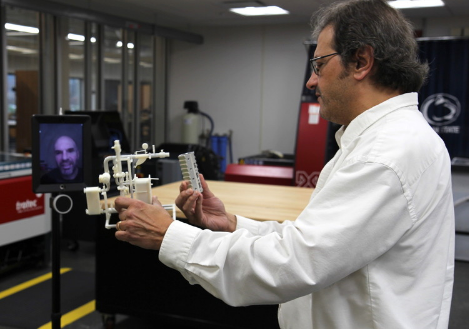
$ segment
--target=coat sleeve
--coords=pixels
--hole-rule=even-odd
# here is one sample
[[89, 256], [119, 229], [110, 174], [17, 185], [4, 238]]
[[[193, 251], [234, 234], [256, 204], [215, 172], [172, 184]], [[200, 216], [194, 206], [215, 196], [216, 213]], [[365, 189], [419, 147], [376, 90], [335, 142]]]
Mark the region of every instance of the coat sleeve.
[[404, 192], [398, 175], [388, 167], [378, 163], [356, 162], [339, 169], [310, 201], [308, 205], [294, 222], [281, 225], [274, 224], [275, 229], [265, 229], [261, 222], [258, 226], [263, 234], [255, 234], [254, 230], [241, 228], [232, 233], [204, 231], [176, 221], [168, 229], [158, 257], [164, 264], [179, 271], [192, 284], [199, 284], [211, 294], [234, 306], [283, 303], [326, 287], [363, 267], [389, 250], [413, 224], [411, 200]]
[[281, 223], [276, 221], [258, 221], [237, 215], [236, 214], [237, 220], [237, 225], [236, 230], [244, 229], [250, 232], [251, 234], [261, 236], [269, 234], [275, 232], [281, 233], [284, 228], [289, 225], [293, 225], [293, 222], [287, 220]]

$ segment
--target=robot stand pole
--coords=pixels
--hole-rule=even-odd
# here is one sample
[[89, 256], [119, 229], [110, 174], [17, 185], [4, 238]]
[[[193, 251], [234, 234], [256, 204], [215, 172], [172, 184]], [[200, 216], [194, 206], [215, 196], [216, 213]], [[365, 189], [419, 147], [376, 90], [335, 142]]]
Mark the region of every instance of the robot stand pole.
[[52, 329], [61, 329], [61, 282], [60, 256], [61, 234], [61, 229], [62, 215], [67, 213], [72, 209], [73, 203], [71, 197], [65, 194], [53, 194], [52, 196], [50, 205], [52, 209], [51, 214], [51, 221], [52, 236], [51, 240], [52, 256], [52, 312], [51, 317]]
[[[51, 221], [52, 236], [51, 241], [52, 257], [52, 313], [51, 315], [52, 329], [61, 329], [61, 310], [60, 303], [61, 305], [60, 296], [61, 292], [60, 290], [61, 286], [60, 275], [60, 259], [61, 229], [60, 230], [62, 215], [57, 212], [51, 204], [52, 211], [51, 212]], [[54, 194], [51, 203], [53, 198], [58, 197]]]

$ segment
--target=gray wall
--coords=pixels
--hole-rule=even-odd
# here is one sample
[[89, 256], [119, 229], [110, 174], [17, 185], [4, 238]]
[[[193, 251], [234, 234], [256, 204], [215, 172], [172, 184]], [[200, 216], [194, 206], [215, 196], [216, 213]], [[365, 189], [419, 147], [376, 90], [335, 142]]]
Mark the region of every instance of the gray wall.
[[169, 134], [171, 142], [181, 142], [181, 130], [183, 110], [184, 100], [198, 100], [200, 109], [212, 117], [215, 123], [215, 133], [223, 134], [233, 130], [232, 144], [234, 163], [240, 157], [258, 154], [261, 150], [272, 149], [287, 153], [294, 153], [299, 104], [307, 61], [307, 52], [303, 42], [309, 35], [309, 25], [302, 26], [263, 26], [228, 28], [210, 28], [193, 31], [204, 35], [204, 45], [195, 45], [175, 41], [171, 43], [170, 56], [168, 90], [168, 100], [170, 127]]

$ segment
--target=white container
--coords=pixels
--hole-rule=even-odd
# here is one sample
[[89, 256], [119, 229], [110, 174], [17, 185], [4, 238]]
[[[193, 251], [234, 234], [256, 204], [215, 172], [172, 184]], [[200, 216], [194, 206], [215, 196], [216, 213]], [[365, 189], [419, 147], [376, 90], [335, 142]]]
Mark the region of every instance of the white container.
[[201, 129], [201, 115], [193, 113], [188, 113], [183, 116], [182, 138], [182, 142], [188, 144], [199, 144], [199, 137]]

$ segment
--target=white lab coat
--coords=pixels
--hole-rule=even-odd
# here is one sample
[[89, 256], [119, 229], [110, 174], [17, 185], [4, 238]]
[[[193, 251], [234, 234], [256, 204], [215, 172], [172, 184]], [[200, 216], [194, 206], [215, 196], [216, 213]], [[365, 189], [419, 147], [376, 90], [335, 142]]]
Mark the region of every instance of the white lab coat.
[[395, 97], [366, 111], [353, 120], [347, 128], [342, 127], [335, 136], [341, 149], [322, 171], [315, 190], [308, 205], [295, 221], [278, 222], [259, 222], [238, 216], [238, 227], [234, 233], [216, 232], [196, 228], [178, 221], [171, 224], [163, 241], [159, 257], [164, 264], [179, 271], [192, 284], [199, 284], [215, 296], [234, 306], [258, 304], [280, 304], [279, 321], [281, 328], [301, 329], [308, 328], [334, 329], [399, 328], [447, 328], [452, 292], [454, 261], [454, 218], [449, 156], [444, 144], [427, 123], [417, 108], [417, 93], [410, 93]]

